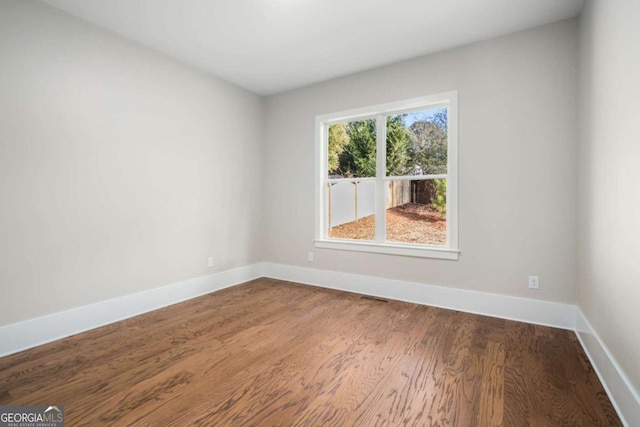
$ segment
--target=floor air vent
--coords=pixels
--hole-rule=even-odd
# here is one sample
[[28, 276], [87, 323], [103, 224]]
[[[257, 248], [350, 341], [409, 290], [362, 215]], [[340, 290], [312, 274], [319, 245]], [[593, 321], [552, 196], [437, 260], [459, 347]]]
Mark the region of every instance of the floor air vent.
[[361, 295], [360, 298], [374, 301], [388, 303], [389, 301], [383, 298], [375, 297], [373, 296]]

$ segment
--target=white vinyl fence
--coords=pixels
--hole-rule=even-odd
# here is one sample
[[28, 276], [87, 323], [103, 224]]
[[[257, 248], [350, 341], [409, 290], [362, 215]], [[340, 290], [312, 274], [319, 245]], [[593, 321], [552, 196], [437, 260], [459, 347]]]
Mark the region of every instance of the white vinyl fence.
[[[330, 185], [327, 192], [328, 204], [330, 207], [329, 226], [333, 227], [354, 221], [375, 214], [375, 182], [371, 181], [365, 181], [363, 182], [346, 182], [334, 183]], [[411, 201], [411, 181], [392, 181], [388, 183], [386, 191], [386, 207], [389, 208], [398, 206], [407, 203]]]

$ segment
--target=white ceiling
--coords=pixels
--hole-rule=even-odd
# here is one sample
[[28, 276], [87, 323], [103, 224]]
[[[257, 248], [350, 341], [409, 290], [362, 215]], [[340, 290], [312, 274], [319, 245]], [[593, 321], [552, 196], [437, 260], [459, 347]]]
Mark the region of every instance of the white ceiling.
[[584, 0], [43, 0], [54, 6], [260, 94], [266, 95], [446, 49], [576, 16], [582, 8]]

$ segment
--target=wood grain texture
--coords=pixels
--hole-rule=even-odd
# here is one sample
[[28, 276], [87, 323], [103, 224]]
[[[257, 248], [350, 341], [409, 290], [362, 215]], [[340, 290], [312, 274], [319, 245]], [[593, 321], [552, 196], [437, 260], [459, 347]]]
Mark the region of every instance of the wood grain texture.
[[573, 332], [412, 304], [363, 298], [357, 295], [268, 279], [260, 279], [0, 359], [0, 405], [64, 404], [67, 425], [169, 426], [188, 425], [244, 426], [540, 426], [617, 426], [622, 425]]

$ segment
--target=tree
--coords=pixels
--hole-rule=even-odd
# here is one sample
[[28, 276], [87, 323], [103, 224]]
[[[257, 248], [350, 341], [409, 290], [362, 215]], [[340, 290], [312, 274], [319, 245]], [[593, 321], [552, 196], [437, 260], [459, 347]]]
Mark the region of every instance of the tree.
[[388, 176], [400, 176], [410, 174], [411, 170], [409, 163], [410, 158], [409, 153], [409, 149], [411, 142], [410, 134], [405, 127], [403, 119], [405, 115], [395, 115], [387, 117], [387, 133], [386, 156], [386, 170]]
[[[448, 124], [447, 109], [443, 108], [421, 120], [412, 123], [409, 129], [411, 136], [411, 142], [409, 148], [410, 161], [409, 168], [413, 170], [416, 175], [447, 174]], [[446, 180], [442, 179], [415, 181], [419, 203], [426, 203], [431, 204], [442, 214], [446, 214]]]
[[328, 135], [328, 171], [329, 175], [336, 174], [340, 174], [340, 170], [339, 155], [343, 152], [344, 148], [349, 142], [349, 137], [347, 133], [347, 129], [346, 124], [342, 123], [329, 126]]
[[442, 174], [447, 173], [447, 148], [448, 144], [447, 135], [447, 109], [440, 109], [428, 120], [422, 120], [414, 122], [410, 127], [411, 139], [412, 140], [409, 148], [409, 154], [411, 159], [410, 166], [421, 174]]
[[[376, 177], [376, 119], [349, 122], [346, 128], [349, 141], [343, 146], [343, 150], [339, 157], [340, 169], [345, 176], [352, 177]], [[411, 143], [411, 136], [404, 124], [402, 115], [387, 116], [387, 139], [386, 150], [387, 174], [391, 176], [399, 176], [407, 173], [410, 158], [409, 153], [409, 147]]]
[[435, 179], [436, 188], [436, 192], [435, 196], [432, 200], [432, 203], [441, 214], [445, 215], [447, 210], [446, 194], [447, 190], [447, 181], [444, 179]]
[[370, 119], [352, 122], [347, 123], [347, 132], [349, 140], [339, 157], [340, 170], [345, 177], [375, 177], [376, 173], [376, 123], [375, 119]]

